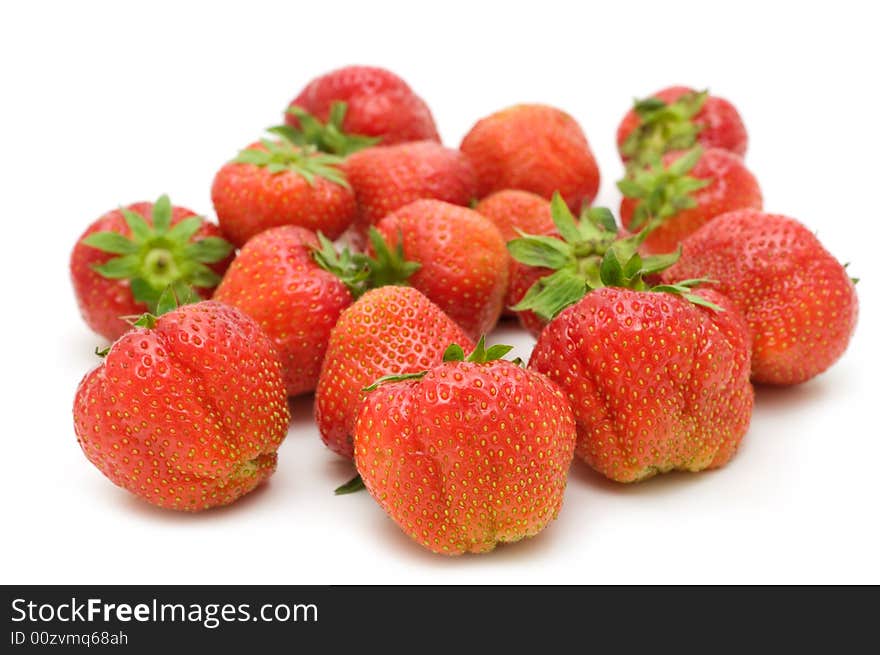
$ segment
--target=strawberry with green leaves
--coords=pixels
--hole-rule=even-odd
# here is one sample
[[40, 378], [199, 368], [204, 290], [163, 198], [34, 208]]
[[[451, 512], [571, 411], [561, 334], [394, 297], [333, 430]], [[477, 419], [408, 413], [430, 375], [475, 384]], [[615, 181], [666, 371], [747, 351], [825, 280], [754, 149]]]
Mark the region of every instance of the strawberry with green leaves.
[[214, 178], [211, 194], [218, 220], [225, 235], [238, 247], [243, 246], [250, 238], [267, 229], [284, 225], [294, 225], [321, 232], [335, 240], [347, 229], [355, 217], [357, 208], [354, 193], [339, 165], [343, 161], [340, 157], [320, 152], [313, 147], [302, 147], [283, 138], [274, 140], [264, 139], [249, 146], [221, 168]]
[[217, 226], [185, 208], [172, 206], [168, 197], [163, 195], [155, 203], [141, 202], [108, 212], [91, 224], [76, 242], [70, 258], [70, 274], [80, 311], [89, 327], [110, 341], [115, 340], [131, 327], [125, 318], [156, 310], [156, 305], [162, 292], [170, 286], [179, 297], [209, 297], [232, 259], [232, 246], [221, 237]]
[[199, 511], [231, 503], [264, 482], [275, 470], [279, 445], [286, 435], [290, 416], [279, 362], [274, 346], [256, 323], [236, 309], [211, 300], [175, 308], [170, 290], [158, 299], [159, 317], [147, 313], [108, 349], [101, 364], [84, 377], [76, 392], [73, 416], [77, 439], [86, 457], [112, 482], [158, 507], [183, 511]]
[[383, 68], [363, 66], [347, 66], [322, 75], [311, 81], [290, 104], [285, 117], [286, 124], [299, 135], [303, 142], [315, 145], [322, 151], [344, 156], [370, 144], [393, 145], [406, 142], [428, 140], [439, 142], [440, 138], [428, 106], [399, 76]]
[[292, 396], [314, 391], [331, 331], [343, 310], [363, 292], [368, 270], [346, 250], [339, 253], [327, 238], [296, 226], [282, 226], [261, 232], [247, 242], [217, 288], [214, 298], [239, 309], [255, 320], [273, 341], [281, 357], [287, 393]]
[[353, 456], [353, 438], [355, 422], [364, 394], [363, 389], [385, 375], [396, 375], [421, 371], [440, 362], [444, 352], [450, 344], [457, 343], [470, 350], [473, 344], [461, 328], [435, 304], [414, 288], [391, 285], [368, 291], [343, 312], [331, 332], [315, 394], [315, 417], [323, 442], [334, 452], [350, 460]]
[[448, 346], [441, 361], [418, 372], [381, 378], [369, 386], [355, 429], [355, 461], [364, 484], [376, 501], [409, 537], [434, 552], [447, 555], [488, 552], [500, 544], [514, 542], [540, 533], [559, 513], [576, 438], [572, 411], [560, 389], [542, 374], [502, 359], [511, 347], [498, 345], [486, 349], [482, 338], [468, 358], [459, 343]]
[[550, 377], [567, 394], [576, 419], [578, 438], [576, 454], [603, 475], [618, 482], [633, 482], [673, 470], [696, 471], [720, 467], [732, 458], [750, 423], [754, 392], [750, 383], [750, 341], [746, 322], [727, 298], [709, 288], [694, 289], [704, 280], [689, 279], [670, 284], [651, 285], [649, 279], [676, 261], [678, 254], [641, 257], [636, 238], [613, 243], [595, 267], [581, 277], [566, 273], [522, 304], [552, 319], [539, 336], [528, 366]]
[[745, 166], [741, 158], [725, 150], [714, 148], [703, 150], [700, 146], [686, 152], [671, 152], [646, 167], [631, 169], [628, 175], [617, 183], [624, 196], [620, 208], [620, 215], [624, 225], [631, 231], [640, 230], [653, 219], [657, 219], [657, 225], [645, 242], [646, 252], [666, 252], [675, 249], [682, 240], [718, 215], [739, 208], [761, 209], [763, 201], [759, 185], [755, 177]]
[[617, 130], [617, 143], [620, 156], [632, 166], [642, 166], [651, 163], [668, 152], [689, 149], [697, 145], [707, 148], [721, 148], [741, 157], [746, 153], [748, 139], [746, 129], [736, 108], [728, 101], [704, 91], [698, 92], [688, 87], [676, 86], [664, 89], [647, 98], [635, 101], [634, 106], [623, 118]]
[[801, 223], [790, 217], [746, 209], [721, 215], [684, 240], [681, 261], [663, 273], [663, 279], [670, 283], [696, 275], [710, 276], [718, 281], [715, 288], [729, 297], [746, 318], [752, 338], [752, 379], [756, 382], [778, 385], [790, 385], [805, 382], [826, 370], [840, 358], [846, 350], [857, 323], [858, 302], [854, 283], [843, 266], [825, 248], [815, 235]]

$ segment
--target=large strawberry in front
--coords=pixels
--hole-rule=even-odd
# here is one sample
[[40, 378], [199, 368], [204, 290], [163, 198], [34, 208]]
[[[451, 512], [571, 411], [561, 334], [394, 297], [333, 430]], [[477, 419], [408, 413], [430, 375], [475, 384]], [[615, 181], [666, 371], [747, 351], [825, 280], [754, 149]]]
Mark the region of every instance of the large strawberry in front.
[[384, 375], [418, 372], [440, 362], [446, 347], [455, 342], [470, 350], [472, 342], [457, 324], [420, 292], [410, 287], [386, 286], [368, 292], [343, 312], [331, 333], [315, 394], [315, 418], [323, 441], [331, 450], [346, 458], [353, 457], [353, 431], [365, 387]]
[[615, 242], [605, 253], [596, 270], [579, 281], [576, 273], [563, 271], [539, 292], [528, 297], [529, 308], [554, 317], [540, 334], [528, 365], [558, 383], [569, 398], [578, 425], [577, 455], [609, 479], [630, 483], [673, 470], [697, 471], [723, 466], [733, 456], [749, 425], [754, 394], [750, 382], [750, 341], [745, 321], [728, 299], [709, 289], [692, 289], [700, 280], [682, 280], [676, 285], [651, 286], [645, 281], [674, 262], [678, 254], [642, 257], [636, 252], [638, 238]]
[[144, 315], [138, 325], [111, 346], [102, 364], [86, 375], [78, 387], [74, 405], [74, 425], [77, 438], [87, 458], [113, 482], [154, 505], [175, 510], [197, 511], [228, 504], [255, 488], [275, 471], [277, 450], [287, 431], [289, 415], [280, 363], [272, 344], [255, 322], [237, 310], [212, 300], [178, 308], [161, 316]]
[[70, 257], [70, 274], [80, 311], [89, 327], [110, 341], [115, 340], [131, 327], [125, 318], [156, 310], [156, 304], [163, 291], [170, 285], [179, 298], [209, 297], [231, 260], [232, 245], [221, 238], [219, 228], [186, 208], [172, 205], [168, 197], [163, 195], [155, 203], [139, 202], [108, 212], [92, 223], [76, 242]]
[[513, 362], [500, 359], [511, 347], [495, 345], [486, 351], [482, 339], [466, 361], [461, 346], [453, 345], [445, 352], [444, 361], [421, 372], [381, 379], [367, 395], [355, 428], [355, 463], [367, 489], [400, 528], [422, 546], [445, 555], [490, 551], [500, 543], [513, 542], [538, 534], [559, 514], [575, 442], [575, 425], [568, 402], [557, 386], [542, 375]]
[[751, 210], [740, 210], [719, 216], [684, 241], [681, 260], [662, 275], [669, 283], [699, 275], [717, 279], [715, 287], [731, 299], [747, 319], [753, 341], [752, 374], [754, 382], [781, 385], [799, 384], [825, 371], [843, 355], [854, 331], [858, 313], [858, 301], [854, 284], [844, 267], [825, 248], [814, 233], [793, 218]]

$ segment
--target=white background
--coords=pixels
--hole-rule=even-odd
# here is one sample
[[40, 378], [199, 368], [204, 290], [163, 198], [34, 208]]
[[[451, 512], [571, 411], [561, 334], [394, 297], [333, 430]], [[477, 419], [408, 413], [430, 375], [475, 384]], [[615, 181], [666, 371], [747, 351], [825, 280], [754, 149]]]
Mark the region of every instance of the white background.
[[[878, 45], [869, 3], [835, 2], [825, 10], [806, 3], [602, 3], [456, 3], [262, 3], [242, 3], [5, 3], [0, 11], [2, 238], [2, 526], [0, 582], [11, 583], [716, 582], [880, 582], [877, 474], [880, 456], [877, 422], [878, 319], [875, 246], [878, 235]], [[752, 427], [734, 461], [716, 473], [668, 476], [629, 487], [612, 484], [575, 462], [560, 518], [537, 538], [485, 555], [448, 559], [425, 552], [401, 534], [366, 493], [334, 498], [332, 488], [349, 478], [350, 468], [323, 447], [312, 424], [310, 397], [293, 402], [295, 418], [271, 483], [231, 507], [194, 516], [154, 509], [111, 485], [82, 455], [73, 434], [71, 408], [77, 382], [98, 361], [91, 352], [99, 342], [78, 317], [66, 267], [70, 248], [86, 225], [109, 208], [169, 192], [173, 201], [211, 216], [209, 187], [217, 167], [279, 119], [281, 110], [310, 78], [348, 63], [383, 65], [401, 74], [430, 103], [446, 143], [455, 146], [476, 118], [515, 102], [539, 101], [565, 108], [583, 124], [604, 174], [599, 201], [616, 208], [619, 198], [612, 182], [622, 174], [614, 145], [615, 126], [633, 98], [675, 82], [710, 88], [739, 106], [750, 133], [747, 162], [762, 182], [767, 208], [797, 217], [818, 232], [828, 248], [860, 277], [861, 321], [848, 353], [830, 372], [795, 389], [759, 389]], [[508, 330], [497, 335], [527, 356], [531, 341]]]

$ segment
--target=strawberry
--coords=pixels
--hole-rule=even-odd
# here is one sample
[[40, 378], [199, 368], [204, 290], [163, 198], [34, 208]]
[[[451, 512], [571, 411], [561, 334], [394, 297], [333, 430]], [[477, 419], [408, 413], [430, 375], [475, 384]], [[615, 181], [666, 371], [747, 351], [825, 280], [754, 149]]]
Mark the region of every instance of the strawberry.
[[[603, 256], [587, 258], [575, 267], [565, 264], [530, 290], [518, 307], [531, 310], [550, 321], [540, 334], [528, 365], [558, 383], [571, 402], [578, 428], [577, 455], [598, 471], [615, 481], [632, 482], [672, 470], [696, 471], [722, 466], [732, 457], [749, 424], [754, 394], [749, 382], [750, 344], [745, 321], [729, 300], [712, 290], [693, 290], [703, 279], [686, 279], [674, 284], [650, 285], [649, 280], [676, 261], [680, 253], [642, 257], [637, 251], [645, 232], [609, 244]], [[531, 258], [564, 251], [551, 242], [529, 237], [511, 244], [517, 250], [531, 249]], [[562, 235], [570, 233], [572, 222], [564, 221]], [[579, 231], [589, 230], [589, 222], [581, 220]]]
[[[420, 291], [461, 326], [470, 337], [475, 339], [491, 330], [497, 322], [501, 312], [508, 279], [508, 256], [501, 233], [490, 220], [473, 210], [436, 200], [418, 200], [383, 218], [376, 227], [384, 242], [371, 235], [374, 250], [380, 250], [387, 261], [387, 249], [399, 246], [407, 260], [419, 265], [411, 274], [405, 272], [405, 281]], [[389, 277], [389, 282], [400, 283], [403, 276]]]
[[460, 152], [429, 141], [422, 141], [386, 147], [367, 148], [348, 157], [345, 163], [345, 171], [357, 197], [358, 213], [354, 230], [357, 238], [363, 240], [370, 225], [374, 225], [386, 215], [416, 200], [423, 199], [435, 199], [458, 205], [468, 205], [476, 194], [476, 178], [471, 164]]
[[186, 208], [172, 206], [167, 196], [162, 196], [155, 203], [141, 202], [108, 212], [92, 223], [78, 239], [72, 251], [69, 267], [74, 290], [82, 316], [91, 329], [113, 342], [131, 327], [122, 317], [139, 315], [147, 311], [155, 311], [157, 302], [163, 290], [170, 285], [181, 298], [196, 295], [208, 298], [231, 261], [232, 245], [221, 238], [219, 228]]
[[315, 394], [315, 418], [323, 441], [334, 452], [349, 459], [353, 457], [353, 430], [363, 395], [363, 388], [384, 375], [417, 372], [439, 363], [446, 348], [453, 342], [468, 348], [472, 347], [472, 343], [457, 324], [420, 292], [411, 287], [387, 286], [366, 293], [343, 312], [331, 333]]
[[697, 92], [687, 87], [677, 86], [664, 89], [647, 98], [635, 102], [633, 108], [624, 116], [617, 130], [618, 149], [623, 160], [638, 165], [648, 164], [670, 151], [688, 149], [698, 144], [706, 148], [721, 148], [741, 157], [745, 155], [748, 139], [743, 121], [734, 106], [728, 101], [720, 97], [709, 95], [707, 91]]
[[[597, 284], [600, 266], [607, 251], [619, 241], [627, 239], [626, 243], [641, 244], [647, 233], [634, 237], [620, 232], [610, 211], [604, 208], [589, 208], [577, 221], [560, 195], [555, 194], [550, 204], [554, 233], [529, 235], [509, 241], [507, 246], [515, 263], [508, 296], [512, 308], [517, 314], [522, 325], [534, 336], [538, 336], [551, 317], [567, 305], [580, 298], [590, 284]], [[528, 308], [536, 301], [545, 309], [542, 313], [536, 313]]]
[[[515, 239], [522, 233], [535, 234], [553, 234], [555, 230], [549, 202], [545, 198], [526, 191], [510, 189], [495, 192], [480, 201], [473, 209], [489, 218], [499, 230], [505, 243]], [[510, 287], [517, 264], [513, 259], [509, 257], [508, 288]], [[509, 291], [505, 297], [505, 308], [512, 306], [518, 302], [519, 298], [514, 299]], [[510, 310], [504, 309], [502, 313], [513, 315]]]
[[533, 192], [549, 200], [554, 192], [558, 191], [573, 211], [579, 211], [583, 205], [591, 203], [598, 190], [600, 178], [598, 167], [583, 131], [573, 118], [561, 110], [543, 105], [516, 105], [479, 120], [463, 139], [460, 148], [468, 157], [476, 169], [479, 197], [484, 197], [495, 191], [506, 189], [519, 189]]
[[499, 543], [513, 542], [538, 534], [559, 514], [576, 437], [572, 411], [558, 387], [541, 374], [500, 358], [510, 350], [510, 346], [493, 346], [486, 351], [482, 339], [467, 361], [459, 344], [448, 347], [443, 361], [419, 373], [383, 378], [370, 387], [355, 428], [356, 465], [367, 489], [398, 526], [418, 543], [434, 552], [449, 555], [490, 551]]
[[284, 225], [296, 225], [316, 231], [320, 230], [331, 239], [339, 237], [355, 219], [356, 207], [354, 194], [339, 166], [341, 158], [301, 147], [283, 138], [278, 140], [263, 139], [242, 150], [236, 158], [223, 166], [215, 176], [211, 192], [213, 202], [222, 230], [237, 247], [243, 246], [251, 237], [269, 228]]
[[[290, 104], [285, 119], [288, 125], [312, 135], [312, 139], [306, 139], [328, 152], [344, 156], [370, 142], [391, 145], [405, 142], [425, 140], [440, 141], [431, 112], [423, 100], [413, 92], [404, 80], [385, 69], [361, 66], [348, 66], [323, 75], [311, 81]], [[366, 143], [362, 137], [372, 138]]]
[[321, 244], [315, 234], [301, 227], [283, 226], [262, 232], [247, 242], [217, 288], [214, 298], [236, 307], [258, 322], [263, 330], [273, 341], [281, 357], [287, 393], [292, 396], [314, 390], [331, 330], [343, 310], [352, 303], [355, 294], [354, 277], [345, 278], [344, 266], [332, 267], [336, 254], [330, 242], [323, 238]]
[[682, 259], [673, 267], [663, 273], [663, 279], [670, 282], [698, 275], [715, 278], [717, 290], [727, 295], [745, 316], [753, 339], [752, 378], [755, 382], [780, 385], [796, 384], [810, 379], [829, 368], [845, 351], [856, 325], [858, 305], [854, 284], [841, 264], [827, 251], [813, 233], [796, 220], [785, 216], [744, 209], [719, 216], [684, 241]]
[[290, 416], [279, 361], [272, 344], [254, 321], [235, 309], [211, 300], [178, 308], [158, 317], [148, 314], [110, 347], [102, 364], [86, 375], [77, 389], [74, 407], [74, 428], [85, 456], [110, 480], [154, 505], [175, 510], [198, 511], [230, 503], [262, 483], [275, 470], [277, 449], [286, 434]]
[[703, 150], [697, 147], [687, 152], [669, 152], [662, 160], [644, 168], [632, 169], [629, 175], [617, 183], [624, 196], [621, 203], [620, 212], [624, 225], [632, 231], [640, 229], [654, 218], [659, 223], [644, 243], [646, 252], [664, 252], [674, 250], [683, 239], [720, 214], [736, 209], [745, 208], [762, 209], [762, 194], [757, 181], [738, 156], [717, 148]]

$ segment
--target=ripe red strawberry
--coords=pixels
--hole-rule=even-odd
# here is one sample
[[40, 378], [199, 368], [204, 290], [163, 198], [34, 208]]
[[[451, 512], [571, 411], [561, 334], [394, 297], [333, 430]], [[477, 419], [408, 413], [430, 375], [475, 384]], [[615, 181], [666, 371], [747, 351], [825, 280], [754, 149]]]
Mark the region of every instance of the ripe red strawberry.
[[355, 219], [356, 205], [354, 194], [338, 165], [342, 160], [338, 157], [300, 147], [284, 139], [273, 141], [263, 139], [241, 151], [237, 157], [222, 167], [215, 177], [211, 191], [212, 199], [222, 230], [237, 247], [241, 247], [253, 236], [267, 229], [283, 225], [295, 225], [322, 232], [332, 239], [339, 237]]
[[[392, 145], [403, 142], [425, 140], [440, 141], [431, 112], [423, 100], [398, 76], [385, 69], [361, 66], [348, 66], [323, 75], [311, 81], [291, 103], [285, 118], [287, 124], [295, 128], [300, 126], [304, 112], [321, 122], [333, 126], [336, 132], [343, 135], [357, 135], [376, 138], [383, 145]], [[338, 109], [344, 102], [343, 119], [334, 124], [333, 118], [334, 106]], [[349, 152], [331, 148], [327, 150], [343, 155]]]
[[485, 350], [482, 340], [466, 362], [461, 346], [450, 346], [443, 361], [422, 372], [384, 381], [368, 394], [359, 415], [355, 431], [356, 464], [367, 489], [400, 528], [421, 545], [437, 553], [452, 555], [490, 551], [498, 544], [536, 535], [558, 516], [575, 443], [575, 429], [571, 409], [559, 388], [542, 375], [500, 358], [511, 348], [499, 345]]
[[115, 340], [132, 326], [120, 317], [137, 316], [147, 311], [155, 311], [157, 302], [163, 290], [170, 285], [181, 299], [198, 295], [207, 298], [230, 263], [232, 246], [221, 238], [218, 227], [182, 207], [172, 207], [168, 196], [163, 196], [154, 203], [142, 202], [108, 212], [91, 224], [75, 243], [70, 260], [70, 274], [80, 311], [90, 328], [110, 341]]
[[478, 121], [464, 138], [460, 147], [474, 165], [478, 181], [478, 196], [483, 197], [501, 189], [519, 189], [533, 192], [547, 199], [558, 191], [573, 211], [579, 211], [583, 205], [591, 203], [598, 190], [600, 178], [598, 167], [583, 131], [573, 118], [561, 110], [543, 105], [517, 105], [500, 111]]
[[[522, 325], [534, 336], [538, 336], [552, 315], [583, 295], [588, 285], [595, 285], [599, 277], [599, 268], [606, 252], [620, 240], [628, 239], [635, 244], [641, 244], [646, 233], [635, 237], [619, 231], [610, 211], [604, 208], [592, 208], [584, 212], [578, 222], [561, 197], [556, 194], [550, 204], [553, 234], [531, 234], [509, 241], [507, 245], [515, 264], [508, 294], [510, 306], [517, 314]], [[537, 300], [539, 305], [548, 304], [546, 311], [539, 314], [527, 308]]]
[[325, 256], [336, 257], [332, 245], [324, 239], [322, 245], [314, 233], [296, 226], [284, 226], [264, 231], [248, 241], [216, 290], [214, 298], [236, 307], [254, 319], [275, 344], [281, 358], [287, 392], [291, 396], [314, 391], [330, 333], [343, 309], [353, 302], [353, 292], [348, 288], [344, 274], [319, 256], [322, 249]]
[[793, 218], [746, 209], [719, 216], [684, 241], [682, 257], [678, 264], [663, 273], [664, 280], [673, 281], [698, 275], [718, 280], [714, 288], [728, 296], [745, 316], [753, 339], [752, 378], [755, 382], [782, 385], [804, 382], [829, 368], [845, 351], [856, 325], [858, 305], [854, 284], [843, 267], [807, 228]]
[[[576, 418], [578, 437], [576, 454], [604, 476], [620, 482], [632, 482], [673, 470], [697, 471], [723, 466], [734, 454], [749, 425], [754, 395], [749, 380], [749, 338], [743, 318], [734, 310], [720, 311], [693, 304], [688, 298], [661, 290], [640, 291], [624, 288], [598, 288], [562, 312], [541, 333], [528, 365], [557, 382], [568, 396]], [[711, 290], [700, 290], [699, 296], [716, 304], [725, 305], [723, 297]]]
[[342, 313], [331, 334], [315, 394], [315, 417], [323, 441], [331, 450], [346, 458], [353, 457], [353, 430], [363, 396], [363, 388], [385, 375], [417, 372], [439, 363], [446, 348], [453, 342], [469, 349], [473, 344], [454, 321], [416, 289], [410, 287], [386, 286], [366, 293]]
[[745, 156], [748, 139], [743, 121], [734, 106], [728, 100], [681, 86], [676, 86], [661, 90], [649, 97], [635, 102], [633, 107], [624, 117], [617, 130], [618, 149], [624, 161], [632, 161], [638, 165], [650, 164], [654, 159], [670, 151], [688, 149], [698, 144], [706, 148], [720, 148], [740, 156]]
[[74, 424], [77, 438], [87, 458], [115, 484], [160, 507], [195, 512], [230, 503], [262, 483], [275, 470], [277, 450], [287, 431], [289, 416], [280, 363], [271, 342], [251, 319], [235, 309], [210, 300], [177, 309], [158, 318], [146, 314], [137, 325], [111, 346], [103, 363], [85, 376], [79, 386], [74, 405]]
[[[477, 204], [474, 209], [491, 220], [499, 230], [505, 243], [515, 239], [522, 233], [533, 234], [554, 234], [555, 228], [549, 203], [545, 198], [527, 191], [508, 189], [492, 193]], [[513, 259], [509, 257], [508, 290], [505, 299], [503, 314], [514, 315], [507, 308], [517, 303], [519, 298], [514, 299], [509, 291], [517, 264]]]
[[364, 238], [370, 225], [374, 225], [386, 215], [416, 200], [423, 199], [435, 199], [458, 205], [468, 205], [476, 194], [476, 180], [472, 166], [460, 152], [429, 141], [423, 141], [394, 146], [369, 148], [351, 155], [345, 162], [345, 171], [357, 197], [358, 214], [354, 229], [360, 239]]
[[[406, 282], [420, 291], [461, 326], [470, 337], [475, 339], [491, 330], [497, 322], [502, 309], [508, 278], [508, 255], [501, 234], [490, 220], [473, 210], [436, 200], [418, 200], [383, 218], [376, 227], [389, 248], [402, 245], [402, 253], [408, 261], [419, 264], [415, 271], [406, 277]], [[385, 251], [387, 247], [372, 240], [376, 246]], [[402, 281], [392, 277], [391, 283]]]
[[645, 250], [649, 252], [667, 252], [675, 249], [682, 240], [718, 215], [735, 209], [746, 208], [761, 209], [763, 200], [757, 180], [745, 166], [740, 157], [720, 149], [703, 150], [698, 147], [685, 153], [671, 152], [664, 156], [661, 164], [633, 170], [617, 184], [624, 195], [620, 208], [621, 219], [626, 227], [633, 231], [640, 229], [654, 219], [658, 219], [660, 223], [645, 240]]

